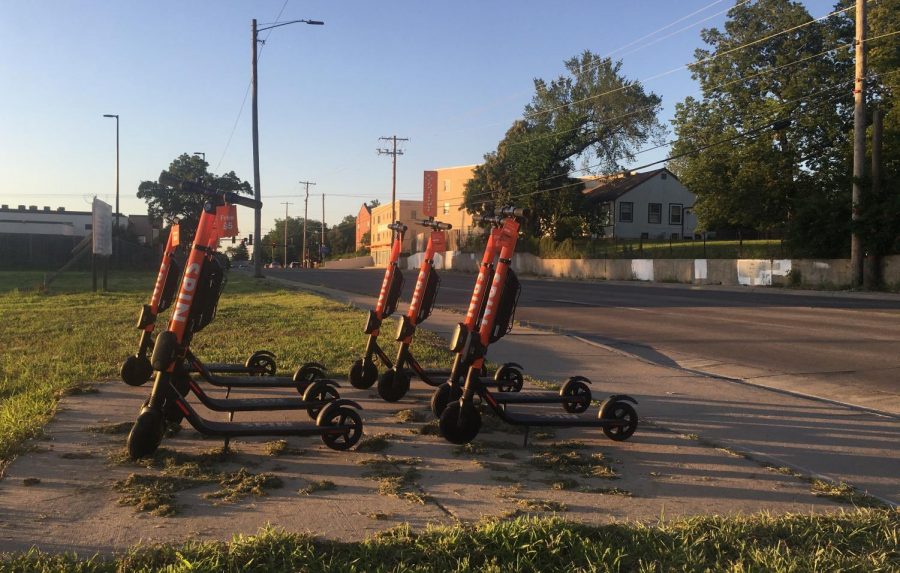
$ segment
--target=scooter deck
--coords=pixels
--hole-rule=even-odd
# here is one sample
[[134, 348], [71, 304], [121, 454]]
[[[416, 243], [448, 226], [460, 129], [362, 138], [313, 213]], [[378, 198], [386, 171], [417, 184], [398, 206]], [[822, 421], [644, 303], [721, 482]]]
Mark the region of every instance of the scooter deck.
[[213, 372], [227, 374], [248, 374], [256, 372], [260, 370], [235, 363], [204, 363], [204, 365], [208, 371]]
[[218, 376], [208, 371], [202, 371], [196, 372], [203, 380], [214, 386], [224, 387], [245, 388], [296, 388], [299, 384], [294, 381], [292, 377], [282, 376]]
[[339, 426], [318, 426], [313, 423], [295, 422], [270, 422], [266, 423], [252, 422], [219, 422], [207, 420], [196, 416], [185, 417], [191, 425], [203, 434], [219, 437], [279, 436], [315, 436], [329, 433], [340, 434], [345, 434], [348, 430]]
[[505, 411], [500, 413], [502, 419], [512, 425], [551, 427], [622, 427], [628, 425], [625, 421], [614, 419], [587, 418], [577, 414], [559, 413], [510, 413]]
[[320, 409], [328, 404], [331, 400], [304, 401], [300, 399], [264, 398], [228, 399], [213, 398], [207, 395], [194, 392], [202, 404], [213, 411], [228, 412], [267, 411], [292, 410], [306, 410], [311, 408]]
[[569, 403], [581, 403], [590, 404], [591, 396], [562, 396], [554, 393], [532, 392], [525, 391], [523, 392], [506, 392], [492, 393], [491, 396], [497, 404], [546, 404]]

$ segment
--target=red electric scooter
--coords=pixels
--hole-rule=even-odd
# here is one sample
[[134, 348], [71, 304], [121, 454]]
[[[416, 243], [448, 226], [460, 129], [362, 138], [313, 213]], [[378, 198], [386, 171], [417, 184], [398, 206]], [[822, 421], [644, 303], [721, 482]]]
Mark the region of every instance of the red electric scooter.
[[[321, 404], [305, 404], [304, 409], [311, 407], [320, 408], [314, 424], [301, 422], [259, 423], [216, 422], [202, 418], [185, 399], [186, 389], [181, 385], [190, 379], [185, 363], [193, 335], [210, 323], [214, 316], [224, 279], [214, 257], [220, 238], [237, 234], [236, 204], [256, 209], [262, 208], [260, 202], [232, 193], [208, 189], [197, 184], [161, 177], [160, 183], [207, 196], [193, 245], [185, 267], [174, 309], [167, 330], [158, 335], [150, 362], [156, 372], [150, 398], [145, 402], [127, 440], [129, 455], [135, 459], [151, 455], [158, 448], [164, 433], [166, 419], [180, 414], [201, 434], [227, 438], [249, 436], [320, 436], [328, 447], [339, 450], [350, 449], [360, 440], [363, 427], [362, 420], [356, 410], [362, 408], [353, 401], [340, 399]], [[268, 399], [250, 399], [242, 402], [246, 410], [282, 409], [269, 407]]]
[[[148, 304], [143, 305], [138, 321], [137, 327], [141, 332], [138, 351], [123, 362], [120, 373], [122, 379], [127, 385], [140, 386], [147, 382], [152, 376], [153, 370], [148, 357], [153, 347], [152, 334], [155, 328], [158, 315], [169, 307], [176, 293], [182, 269], [176, 257], [176, 253], [181, 240], [179, 223], [175, 223], [170, 226], [170, 232], [164, 249], [161, 263], [155, 285]], [[244, 364], [214, 363], [207, 363], [202, 366], [211, 372], [273, 376], [276, 371], [275, 354], [266, 350], [260, 350], [253, 353]]]
[[[612, 395], [601, 404], [597, 419], [582, 418], [577, 414], [585, 411], [590, 403], [590, 391], [586, 384], [588, 380], [583, 377], [571, 377], [556, 396], [544, 393], [493, 394], [479, 379], [489, 345], [501, 338], [510, 330], [521, 286], [511, 267], [521, 220], [527, 216], [526, 210], [508, 207], [500, 210], [498, 217], [480, 217], [485, 221], [493, 223], [500, 230], [494, 237], [500, 250], [480, 324], [476, 331], [471, 327], [474, 323], [467, 314], [467, 322], [459, 324], [451, 343], [451, 350], [457, 353], [458, 361], [468, 365], [462, 396], [446, 405], [440, 417], [440, 432], [451, 443], [464, 444], [473, 440], [479, 432], [481, 425], [481, 415], [473, 401], [476, 395], [505, 422], [526, 427], [525, 443], [529, 427], [599, 427], [611, 439], [618, 441], [625, 440], [632, 436], [639, 424], [636, 412], [629, 402], [636, 404], [636, 400], [626, 395]], [[509, 412], [507, 406], [511, 404], [540, 404], [561, 403], [568, 413], [532, 413], [526, 414]], [[476, 283], [475, 291], [484, 288], [485, 284]]]

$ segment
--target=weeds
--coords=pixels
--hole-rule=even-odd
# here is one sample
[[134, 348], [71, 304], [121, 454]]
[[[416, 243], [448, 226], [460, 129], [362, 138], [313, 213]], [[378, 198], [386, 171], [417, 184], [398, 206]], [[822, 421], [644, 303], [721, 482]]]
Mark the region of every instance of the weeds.
[[308, 495], [320, 491], [327, 491], [336, 489], [336, 484], [329, 480], [320, 480], [315, 482], [311, 482], [308, 486], [302, 488], [297, 492], [303, 495]]

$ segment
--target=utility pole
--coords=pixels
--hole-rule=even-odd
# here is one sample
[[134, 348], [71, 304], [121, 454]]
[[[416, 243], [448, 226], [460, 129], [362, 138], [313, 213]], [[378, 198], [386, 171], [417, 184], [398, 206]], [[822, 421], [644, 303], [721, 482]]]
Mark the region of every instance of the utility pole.
[[324, 262], [324, 258], [325, 254], [324, 250], [325, 248], [325, 195], [323, 192], [322, 197], [322, 212], [321, 231], [320, 254], [321, 258], [321, 262]]
[[302, 255], [301, 266], [306, 269], [307, 237], [307, 229], [308, 209], [309, 187], [311, 185], [316, 185], [316, 182], [300, 181], [300, 185], [305, 185], [306, 189], [305, 197], [304, 210], [303, 230], [302, 247]]
[[[304, 19], [278, 23], [257, 28], [257, 19], [252, 19], [252, 41], [252, 72], [251, 77], [252, 99], [252, 143], [254, 178], [254, 198], [261, 203], [259, 157], [259, 146], [257, 89], [258, 83], [257, 71], [258, 53], [257, 49], [258, 39], [258, 32], [296, 23], [303, 23], [311, 25], [324, 25], [323, 21]], [[261, 260], [259, 256], [260, 248], [257, 241], [253, 247], [254, 270], [254, 277], [263, 278]], [[261, 208], [255, 208], [254, 233], [257, 237], [261, 237]]]
[[[865, 47], [866, 33], [866, 8], [867, 0], [856, 0], [855, 72], [854, 108], [853, 180], [852, 191], [852, 213], [851, 217], [854, 224], [859, 220], [859, 208], [862, 197], [861, 181], [865, 174], [866, 136], [865, 95], [866, 51]], [[854, 288], [863, 285], [863, 271], [864, 257], [862, 240], [855, 228], [851, 236], [851, 278]]]
[[[252, 112], [252, 146], [254, 181], [254, 197], [257, 202], [261, 201], [259, 155], [258, 113], [257, 91], [257, 61], [258, 57], [257, 48], [258, 38], [257, 21], [254, 17], [252, 21], [252, 65], [251, 82], [252, 102], [251, 106]], [[253, 249], [254, 277], [263, 278], [260, 250], [260, 240], [254, 243]], [[254, 235], [261, 239], [261, 209], [257, 207], [254, 211]]]
[[288, 267], [288, 257], [287, 253], [288, 241], [288, 206], [294, 203], [284, 202], [285, 208], [284, 235], [284, 268], [287, 269]]
[[392, 218], [391, 223], [396, 222], [396, 159], [398, 155], [402, 155], [403, 151], [397, 149], [397, 141], [409, 141], [409, 138], [399, 138], [395, 135], [388, 137], [380, 137], [379, 140], [392, 141], [393, 145], [392, 149], [377, 148], [378, 155], [391, 155], [393, 164], [392, 189]]

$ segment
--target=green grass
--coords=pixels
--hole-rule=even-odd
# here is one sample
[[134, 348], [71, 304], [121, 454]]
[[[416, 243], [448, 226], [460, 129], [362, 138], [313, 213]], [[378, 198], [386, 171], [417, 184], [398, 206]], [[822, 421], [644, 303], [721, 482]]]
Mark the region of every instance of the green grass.
[[574, 573], [588, 571], [702, 571], [743, 572], [747, 571], [802, 572], [808, 571], [885, 572], [900, 570], [900, 511], [864, 510], [823, 516], [797, 515], [778, 516], [760, 515], [732, 518], [702, 517], [666, 522], [657, 525], [621, 524], [598, 526], [577, 525], [558, 518], [523, 518], [483, 521], [473, 525], [433, 526], [417, 534], [404, 525], [362, 542], [350, 543], [320, 541], [307, 534], [292, 534], [270, 528], [261, 530], [256, 536], [236, 536], [229, 542], [188, 542], [184, 544], [139, 546], [117, 556], [79, 558], [71, 554], [55, 555], [36, 550], [0, 556], [0, 571], [148, 572], [162, 570], [204, 572], [370, 571], [377, 572], [483, 571], [487, 572], [564, 571]]
[[[155, 279], [155, 273], [111, 273], [108, 292], [90, 292], [90, 273], [67, 273], [46, 292], [31, 289], [41, 281], [41, 272], [20, 273], [0, 272], [0, 415], [0, 466], [23, 451], [26, 440], [40, 436], [63, 394], [85, 391], [85, 384], [104, 379], [117, 379], [121, 362], [136, 350], [139, 335], [135, 325], [139, 310], [148, 298]], [[280, 371], [289, 373], [305, 361], [322, 361], [335, 377], [345, 377], [352, 362], [363, 354], [365, 342], [363, 331], [364, 312], [318, 296], [282, 288], [269, 282], [233, 272], [220, 302], [216, 320], [195, 336], [192, 348], [204, 361], [242, 361], [257, 348], [275, 351]], [[416, 354], [425, 367], [448, 366], [450, 356], [439, 336], [423, 330], [416, 337]], [[389, 355], [396, 352], [396, 344], [389, 335], [379, 340]], [[393, 324], [385, 325], [385, 332], [394, 332]]]

